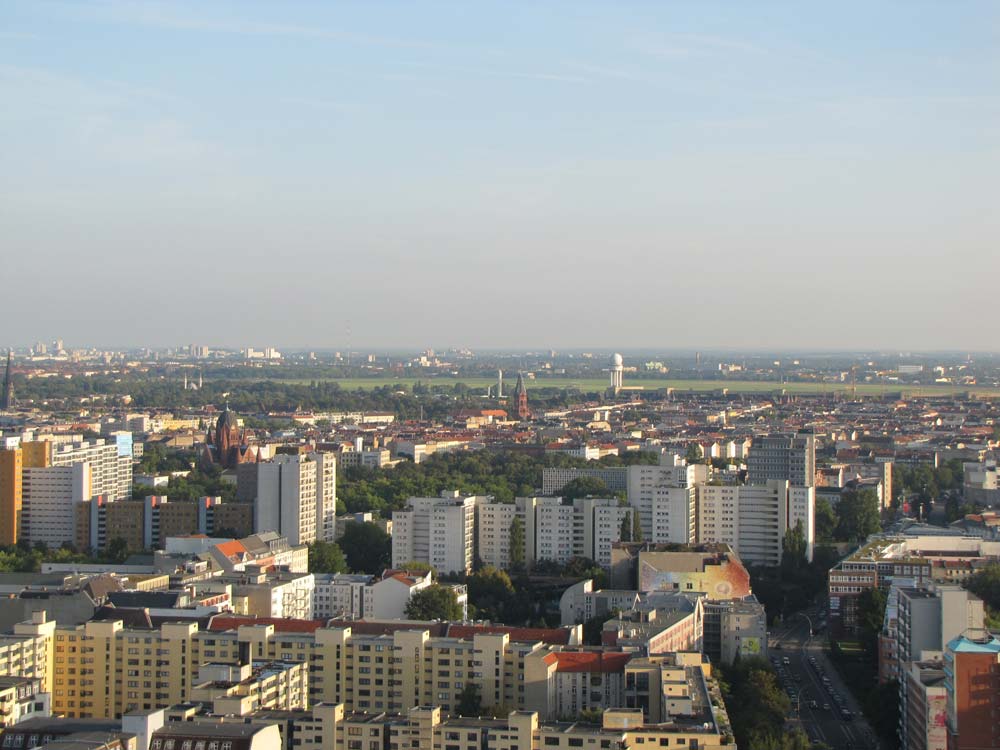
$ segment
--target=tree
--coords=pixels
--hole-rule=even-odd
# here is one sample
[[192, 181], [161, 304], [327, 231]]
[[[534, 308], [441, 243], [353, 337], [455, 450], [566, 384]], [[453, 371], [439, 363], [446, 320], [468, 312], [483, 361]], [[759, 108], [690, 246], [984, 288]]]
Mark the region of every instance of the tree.
[[1000, 610], [1000, 564], [991, 563], [970, 576], [965, 585], [967, 589], [983, 600], [989, 609], [995, 611]]
[[308, 570], [312, 573], [343, 573], [347, 571], [347, 563], [343, 551], [336, 543], [317, 541], [310, 545], [308, 549]]
[[508, 574], [504, 571], [491, 566], [486, 566], [481, 569], [466, 579], [469, 601], [470, 605], [475, 607], [476, 617], [496, 621], [506, 621], [505, 613], [515, 592], [514, 587]]
[[472, 682], [466, 682], [460, 694], [456, 710], [459, 716], [466, 717], [480, 717], [482, 710], [482, 701], [479, 686]]
[[339, 541], [339, 545], [345, 556], [348, 567], [353, 571], [379, 575], [391, 564], [391, 537], [374, 524], [351, 522], [346, 525], [344, 534]]
[[129, 551], [127, 541], [123, 538], [119, 537], [115, 537], [108, 542], [107, 551], [107, 555], [112, 561], [120, 563], [124, 562], [128, 556]]
[[828, 500], [824, 498], [817, 498], [815, 504], [815, 519], [814, 524], [816, 541], [820, 543], [828, 543], [834, 541], [837, 530], [838, 522], [838, 517]]
[[838, 505], [837, 512], [839, 519], [837, 534], [839, 539], [856, 542], [864, 541], [868, 536], [879, 531], [881, 527], [877, 493], [871, 489], [863, 489], [844, 492]]
[[619, 540], [623, 542], [632, 542], [632, 523], [630, 513], [623, 516], [620, 528], [619, 536]]
[[613, 612], [606, 614], [599, 614], [592, 617], [582, 623], [583, 637], [584, 644], [592, 646], [597, 646], [601, 645], [603, 629], [605, 622], [615, 617], [617, 613]]
[[631, 516], [632, 516], [632, 542], [643, 542], [643, 535], [640, 517], [637, 510], [633, 509]]
[[857, 603], [857, 616], [862, 642], [868, 655], [871, 660], [878, 660], [878, 640], [884, 621], [887, 602], [887, 595], [885, 591], [877, 586], [865, 589], [859, 596]]
[[689, 444], [685, 454], [685, 458], [688, 464], [700, 463], [703, 458], [703, 452], [700, 446], [696, 443]]
[[560, 493], [561, 496], [567, 500], [571, 501], [578, 498], [590, 496], [608, 497], [611, 493], [604, 481], [594, 477], [577, 477], [566, 484]]
[[438, 620], [453, 621], [462, 619], [463, 612], [453, 588], [439, 584], [434, 584], [412, 595], [405, 609], [406, 618], [417, 620]]
[[794, 578], [797, 572], [804, 569], [807, 565], [807, 545], [801, 520], [799, 520], [794, 528], [786, 532], [782, 541], [782, 548], [781, 567], [783, 579], [790, 580]]
[[518, 571], [522, 569], [524, 565], [525, 541], [525, 533], [523, 521], [520, 516], [515, 515], [510, 527], [509, 546], [509, 562], [511, 570]]

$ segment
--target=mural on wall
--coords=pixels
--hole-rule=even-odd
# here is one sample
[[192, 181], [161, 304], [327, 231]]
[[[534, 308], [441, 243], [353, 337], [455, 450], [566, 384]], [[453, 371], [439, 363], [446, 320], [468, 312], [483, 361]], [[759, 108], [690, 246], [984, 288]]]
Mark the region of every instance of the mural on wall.
[[640, 591], [647, 592], [654, 591], [703, 592], [711, 599], [743, 598], [751, 593], [749, 571], [737, 560], [722, 557], [686, 567], [698, 568], [693, 570], [677, 570], [677, 557], [670, 557], [671, 553], [643, 552], [639, 555], [638, 583]]

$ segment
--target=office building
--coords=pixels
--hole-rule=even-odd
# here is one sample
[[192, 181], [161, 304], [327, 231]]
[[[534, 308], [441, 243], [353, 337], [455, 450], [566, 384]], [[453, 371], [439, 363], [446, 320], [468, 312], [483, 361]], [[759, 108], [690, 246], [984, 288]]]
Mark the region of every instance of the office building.
[[948, 750], [947, 723], [947, 700], [946, 675], [940, 653], [934, 658], [908, 662], [906, 672], [901, 680], [906, 682], [905, 701], [900, 707], [900, 747], [906, 750]]
[[815, 487], [815, 437], [812, 433], [801, 432], [794, 435], [773, 435], [754, 438], [747, 458], [748, 476], [747, 481], [751, 484], [765, 484], [770, 481], [787, 481], [791, 486]]
[[15, 545], [20, 537], [22, 529], [23, 495], [22, 474], [22, 465], [23, 459], [21, 447], [14, 447], [0, 450], [0, 545]]
[[893, 582], [898, 580], [905, 586], [919, 587], [929, 583], [961, 584], [979, 569], [1000, 559], [1000, 542], [948, 534], [934, 535], [922, 534], [910, 536], [889, 536], [877, 538], [865, 544], [832, 568], [828, 578], [828, 606], [830, 631], [836, 638], [857, 637], [860, 633], [857, 612], [857, 600], [865, 590], [878, 586], [888, 592]]
[[947, 644], [944, 655], [945, 689], [946, 689], [948, 746], [949, 750], [980, 750], [1000, 747], [1000, 723], [996, 720], [1000, 707], [1000, 641], [986, 630], [970, 630]]

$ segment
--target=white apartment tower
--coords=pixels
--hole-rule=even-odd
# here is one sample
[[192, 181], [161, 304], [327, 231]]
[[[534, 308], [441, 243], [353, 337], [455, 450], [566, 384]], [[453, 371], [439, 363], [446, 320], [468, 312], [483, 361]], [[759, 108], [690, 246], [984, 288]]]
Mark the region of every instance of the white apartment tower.
[[697, 488], [698, 498], [698, 541], [730, 544], [747, 564], [775, 566], [780, 564], [785, 534], [801, 522], [806, 544], [806, 558], [812, 559], [814, 540], [815, 488], [790, 486], [787, 481], [772, 480], [763, 485], [723, 486], [703, 485]]
[[335, 475], [335, 455], [327, 453], [311, 453], [304, 455], [278, 455], [273, 460], [257, 465], [257, 493], [255, 503], [255, 530], [260, 531], [275, 531], [287, 537], [291, 545], [308, 544], [317, 540], [330, 541], [334, 540], [336, 512]]
[[476, 530], [477, 554], [482, 564], [494, 566], [499, 569], [509, 568], [511, 557], [510, 530], [517, 513], [517, 505], [510, 503], [491, 502], [480, 504], [477, 509]]
[[23, 498], [23, 533], [31, 544], [41, 542], [51, 548], [56, 548], [66, 542], [76, 540], [76, 505], [90, 500], [93, 496], [92, 467], [88, 461], [63, 466], [27, 467], [22, 468]]
[[476, 537], [476, 506], [489, 500], [483, 496], [462, 496], [456, 491], [452, 492], [444, 491], [440, 497], [409, 498], [405, 509], [393, 513], [392, 554], [393, 568], [403, 568], [408, 562], [422, 562], [430, 565], [442, 573], [470, 573], [474, 562]]
[[672, 454], [661, 454], [658, 465], [635, 465], [627, 468], [627, 496], [630, 504], [638, 512], [644, 540], [659, 543], [692, 543], [696, 541], [697, 525], [696, 486], [708, 481], [708, 466], [701, 464], [688, 465], [682, 457]]
[[109, 442], [103, 439], [62, 444], [49, 446], [49, 465], [54, 467], [69, 466], [85, 462], [91, 465], [91, 495], [106, 495], [116, 500], [130, 497], [132, 489], [132, 454], [130, 433], [117, 433], [114, 441]]

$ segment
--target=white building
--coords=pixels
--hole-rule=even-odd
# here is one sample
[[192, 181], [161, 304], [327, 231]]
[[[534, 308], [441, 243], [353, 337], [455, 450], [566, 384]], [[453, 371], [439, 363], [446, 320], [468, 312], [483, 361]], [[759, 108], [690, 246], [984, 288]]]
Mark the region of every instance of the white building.
[[698, 488], [699, 542], [716, 542], [730, 544], [746, 563], [773, 566], [780, 564], [785, 534], [801, 522], [806, 544], [807, 559], [812, 559], [815, 536], [815, 488], [792, 486], [786, 481], [772, 480], [763, 485], [721, 486], [702, 485]]
[[255, 503], [255, 531], [275, 531], [287, 537], [290, 545], [308, 544], [318, 540], [333, 541], [336, 527], [336, 459], [332, 453], [311, 453], [307, 455], [278, 455], [271, 461], [257, 465], [257, 491]]
[[67, 466], [87, 462], [91, 467], [91, 496], [106, 495], [114, 499], [130, 498], [132, 489], [132, 450], [131, 433], [118, 432], [109, 440], [80, 441], [49, 446], [49, 464], [54, 467]]
[[23, 494], [23, 533], [31, 544], [42, 542], [51, 548], [57, 548], [65, 542], [76, 540], [77, 505], [92, 499], [92, 469], [89, 461], [64, 466], [36, 467], [26, 467], [22, 469]]
[[629, 504], [638, 511], [644, 540], [659, 543], [691, 543], [695, 541], [697, 521], [696, 493], [685, 491], [708, 481], [708, 467], [703, 464], [687, 465], [682, 457], [673, 454], [663, 453], [658, 465], [634, 465], [627, 468], [627, 495]]
[[387, 569], [381, 577], [364, 574], [316, 574], [312, 617], [326, 619], [341, 617], [353, 619], [377, 619], [388, 620], [404, 618], [406, 607], [412, 595], [432, 585], [434, 578], [428, 573]]
[[511, 557], [510, 530], [517, 513], [517, 505], [510, 503], [480, 503], [477, 509], [477, 556], [484, 565], [490, 565], [500, 569], [507, 569], [510, 565]]
[[586, 557], [606, 567], [610, 565], [612, 543], [619, 541], [623, 520], [627, 517], [632, 524], [633, 508], [620, 505], [618, 500], [613, 498], [577, 498], [571, 505], [560, 498], [518, 498], [516, 502], [517, 512], [523, 523], [525, 535], [525, 559], [527, 564], [543, 560], [564, 564], [574, 557]]
[[488, 498], [481, 496], [462, 497], [456, 492], [444, 492], [439, 497], [409, 498], [405, 509], [393, 512], [392, 559], [394, 568], [405, 568], [408, 562], [427, 563], [442, 573], [470, 573], [473, 566], [475, 550], [475, 521], [477, 504], [488, 502]]

